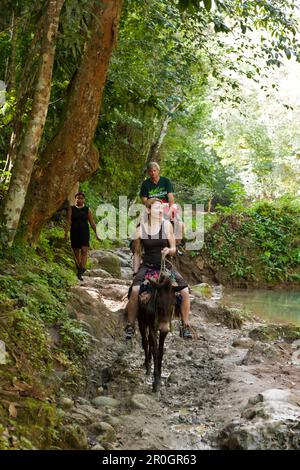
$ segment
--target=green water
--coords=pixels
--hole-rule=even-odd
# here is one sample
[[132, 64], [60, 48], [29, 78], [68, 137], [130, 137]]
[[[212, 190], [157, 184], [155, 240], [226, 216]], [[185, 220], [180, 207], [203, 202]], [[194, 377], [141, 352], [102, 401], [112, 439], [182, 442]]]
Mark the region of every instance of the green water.
[[262, 318], [267, 321], [284, 322], [289, 322], [300, 325], [300, 291], [284, 291], [262, 290], [224, 289], [222, 303], [229, 306], [238, 306]]

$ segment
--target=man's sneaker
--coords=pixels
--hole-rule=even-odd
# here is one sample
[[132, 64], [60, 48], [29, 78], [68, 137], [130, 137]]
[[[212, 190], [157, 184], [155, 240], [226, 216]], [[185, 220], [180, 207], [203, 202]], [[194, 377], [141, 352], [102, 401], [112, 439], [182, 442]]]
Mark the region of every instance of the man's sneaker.
[[182, 330], [181, 328], [182, 334], [182, 338], [185, 339], [192, 339], [193, 337], [192, 333], [190, 329], [189, 325], [185, 325], [187, 324], [183, 325], [182, 326]]
[[125, 328], [125, 340], [131, 340], [134, 335], [134, 327], [130, 324], [128, 324]]
[[77, 266], [77, 278], [82, 281], [83, 280], [81, 271], [81, 267], [79, 266]]

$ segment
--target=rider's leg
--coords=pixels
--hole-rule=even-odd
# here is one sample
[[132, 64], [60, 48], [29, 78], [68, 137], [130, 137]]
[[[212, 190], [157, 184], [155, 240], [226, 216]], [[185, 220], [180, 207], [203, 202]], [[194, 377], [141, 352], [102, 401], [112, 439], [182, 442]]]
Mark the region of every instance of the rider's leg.
[[189, 323], [190, 303], [189, 295], [189, 291], [188, 286], [180, 291], [180, 293], [182, 297], [181, 309], [182, 325], [183, 323], [182, 330], [182, 337], [185, 339], [190, 339], [192, 338], [192, 334], [190, 330]]
[[180, 291], [180, 293], [182, 297], [181, 310], [181, 314], [182, 320], [184, 324], [188, 324], [189, 322], [190, 304], [189, 291], [188, 286]]
[[131, 291], [129, 300], [127, 306], [128, 323], [125, 329], [125, 340], [129, 340], [133, 337], [134, 333], [134, 329], [135, 321], [137, 317], [138, 309], [138, 298], [140, 286], [138, 284], [137, 286], [133, 286]]
[[140, 286], [133, 286], [131, 292], [129, 300], [127, 305], [128, 321], [131, 325], [134, 325], [137, 316], [138, 310], [138, 298]]

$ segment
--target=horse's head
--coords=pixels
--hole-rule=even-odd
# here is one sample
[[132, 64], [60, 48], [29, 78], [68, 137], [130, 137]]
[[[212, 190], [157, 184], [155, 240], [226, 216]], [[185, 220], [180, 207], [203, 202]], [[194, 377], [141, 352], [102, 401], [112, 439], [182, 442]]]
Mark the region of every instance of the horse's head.
[[178, 291], [178, 287], [172, 286], [171, 280], [168, 278], [164, 278], [159, 283], [149, 278], [149, 281], [153, 289], [147, 308], [148, 312], [156, 312], [157, 318], [160, 322], [166, 322], [170, 321], [172, 313], [176, 303], [176, 299], [175, 292]]

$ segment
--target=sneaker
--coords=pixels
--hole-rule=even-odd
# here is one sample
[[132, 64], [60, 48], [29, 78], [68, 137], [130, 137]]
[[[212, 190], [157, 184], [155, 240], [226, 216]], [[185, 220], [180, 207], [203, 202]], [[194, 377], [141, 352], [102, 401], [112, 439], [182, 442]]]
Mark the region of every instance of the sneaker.
[[182, 326], [182, 337], [185, 339], [192, 339], [193, 337], [192, 333], [190, 329], [189, 325], [186, 325], [186, 324]]
[[125, 328], [125, 340], [131, 340], [134, 335], [134, 327], [130, 324], [128, 324]]
[[83, 281], [82, 275], [84, 271], [82, 267], [77, 267], [77, 278], [81, 281]]

